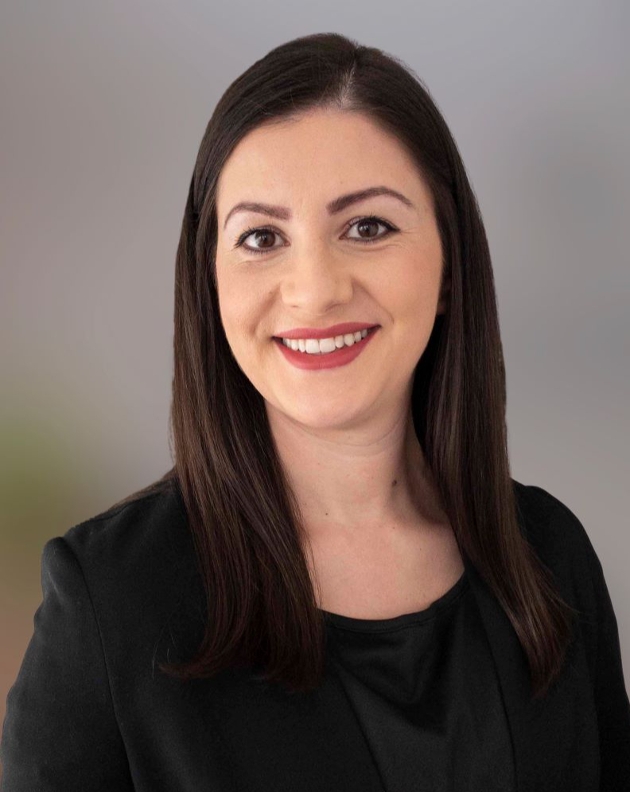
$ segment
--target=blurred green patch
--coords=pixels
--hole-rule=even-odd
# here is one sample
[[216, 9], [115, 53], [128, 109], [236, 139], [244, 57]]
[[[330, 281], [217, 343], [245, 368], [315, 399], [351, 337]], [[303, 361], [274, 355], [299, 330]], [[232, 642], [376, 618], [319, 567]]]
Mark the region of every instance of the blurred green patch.
[[27, 407], [21, 410], [15, 407], [0, 414], [0, 570], [18, 590], [24, 586], [31, 589], [35, 573], [39, 579], [39, 560], [44, 543], [50, 538], [63, 533], [90, 511], [87, 480], [90, 467], [84, 449], [78, 448], [76, 433], [68, 433], [67, 423], [57, 414], [45, 415]]

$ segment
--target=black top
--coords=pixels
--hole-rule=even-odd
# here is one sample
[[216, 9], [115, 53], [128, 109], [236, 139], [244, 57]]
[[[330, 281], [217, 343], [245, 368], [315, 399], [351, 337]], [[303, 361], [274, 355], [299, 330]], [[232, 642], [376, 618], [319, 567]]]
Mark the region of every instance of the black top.
[[514, 764], [507, 722], [493, 659], [467, 576], [465, 571], [456, 584], [424, 610], [380, 620], [353, 618], [325, 611], [330, 651], [343, 685], [364, 733], [371, 753], [387, 792], [473, 792], [510, 792], [515, 789]]
[[[159, 662], [190, 659], [203, 636], [205, 597], [181, 493], [172, 486], [97, 515], [45, 543], [42, 556], [42, 602], [35, 615], [33, 635], [8, 698], [1, 745], [2, 792], [382, 792], [419, 786], [430, 773], [441, 775], [442, 789], [487, 791], [494, 777], [464, 786], [450, 776], [446, 754], [455, 755], [455, 772], [482, 773], [485, 762], [506, 773], [513, 759], [516, 792], [628, 792], [630, 788], [630, 705], [625, 687], [616, 618], [600, 562], [581, 521], [562, 502], [541, 488], [514, 481], [520, 530], [554, 578], [562, 598], [578, 611], [562, 671], [545, 698], [532, 700], [528, 661], [510, 620], [476, 567], [463, 555], [467, 582], [428, 623], [413, 624], [413, 614], [399, 617], [400, 631], [352, 633], [333, 617], [325, 634], [338, 640], [335, 664], [314, 691], [296, 693], [255, 678], [247, 668], [229, 669], [209, 679], [180, 682], [159, 670]], [[402, 648], [399, 672], [385, 662], [396, 641], [418, 642], [412, 653]], [[367, 655], [365, 640], [378, 645], [371, 663], [357, 662], [357, 653]], [[507, 727], [511, 750], [500, 747]], [[417, 659], [415, 679], [410, 654]], [[407, 699], [416, 703], [404, 711]]]

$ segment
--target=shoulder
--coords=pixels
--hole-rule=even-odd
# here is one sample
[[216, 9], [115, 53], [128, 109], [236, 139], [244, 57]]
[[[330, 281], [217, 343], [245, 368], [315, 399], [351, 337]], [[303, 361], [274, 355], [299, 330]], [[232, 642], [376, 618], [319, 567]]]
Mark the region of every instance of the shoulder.
[[110, 672], [121, 677], [135, 673], [134, 669], [152, 667], [156, 659], [168, 657], [171, 661], [182, 652], [183, 657], [197, 645], [203, 630], [206, 600], [181, 493], [172, 482], [141, 492], [73, 526], [64, 534], [48, 541], [42, 554], [42, 578], [49, 592], [63, 592], [64, 603], [85, 602], [97, 624], [99, 638]]
[[173, 482], [165, 482], [147, 492], [142, 491], [138, 496], [133, 496], [73, 526], [61, 537], [73, 552], [83, 569], [88, 572], [102, 571], [137, 574], [143, 567], [158, 562], [163, 555], [173, 553], [179, 557], [188, 543], [188, 533], [185, 509], [180, 493]]
[[583, 553], [589, 540], [585, 528], [580, 520], [567, 504], [540, 486], [522, 483], [512, 479], [516, 500], [518, 517], [523, 533], [528, 540], [544, 553], [552, 553], [563, 547], [565, 553]]
[[50, 578], [50, 585], [67, 581], [75, 581], [73, 590], [86, 592], [103, 631], [109, 626], [114, 630], [136, 629], [139, 622], [149, 628], [149, 621], [158, 622], [171, 612], [175, 603], [193, 594], [197, 571], [194, 548], [181, 495], [173, 483], [166, 483], [146, 494], [122, 502], [71, 527], [66, 533], [47, 542], [42, 555], [42, 576]]
[[584, 608], [592, 607], [596, 599], [605, 594], [605, 582], [602, 567], [588, 532], [580, 519], [567, 504], [540, 486], [524, 484], [513, 479], [519, 523], [524, 536], [559, 584], [564, 594], [573, 602]]

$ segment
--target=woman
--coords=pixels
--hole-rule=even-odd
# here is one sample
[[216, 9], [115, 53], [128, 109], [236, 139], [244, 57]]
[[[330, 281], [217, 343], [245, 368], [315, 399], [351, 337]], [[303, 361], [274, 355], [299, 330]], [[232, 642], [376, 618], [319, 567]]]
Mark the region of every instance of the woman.
[[8, 698], [2, 746], [4, 790], [374, 790], [593, 791], [630, 789], [630, 707], [624, 683], [616, 619], [598, 558], [582, 525], [570, 509], [542, 488], [511, 479], [506, 447], [505, 378], [490, 257], [482, 220], [455, 143], [433, 101], [416, 76], [394, 58], [333, 33], [300, 38], [274, 49], [240, 76], [220, 99], [202, 140], [189, 191], [177, 257], [172, 428], [175, 465], [161, 480], [45, 544], [42, 561], [43, 600], [21, 670]]

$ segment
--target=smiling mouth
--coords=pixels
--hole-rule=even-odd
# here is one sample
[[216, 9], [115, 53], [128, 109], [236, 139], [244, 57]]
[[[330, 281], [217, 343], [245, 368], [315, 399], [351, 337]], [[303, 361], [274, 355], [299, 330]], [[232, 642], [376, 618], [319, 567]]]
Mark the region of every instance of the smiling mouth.
[[[272, 336], [272, 339], [277, 343], [291, 350], [305, 354], [313, 355], [324, 354], [330, 354], [345, 349], [349, 348], [361, 342], [366, 338], [374, 333], [380, 326], [376, 325], [359, 332], [361, 337], [358, 340], [355, 333], [343, 334], [329, 337], [325, 340], [336, 340], [338, 338], [344, 338], [347, 334], [354, 337], [353, 343], [346, 343], [345, 338], [340, 347], [337, 343], [337, 349], [326, 350], [326, 352], [308, 351], [300, 346], [300, 349], [294, 349], [290, 343], [299, 339], [284, 339], [281, 337]], [[321, 341], [325, 339], [300, 339], [303, 343], [309, 341]]]
[[[330, 343], [325, 344], [323, 349], [317, 349], [313, 344], [309, 343], [297, 349], [287, 345], [283, 342], [281, 337], [272, 337], [274, 343], [278, 345], [280, 352], [289, 364], [305, 371], [313, 371], [334, 370], [352, 363], [370, 343], [373, 336], [379, 331], [380, 325], [369, 329], [365, 328], [361, 333], [366, 332], [359, 340], [349, 344], [344, 343], [342, 347], [331, 348]], [[308, 339], [309, 342], [316, 339]]]

